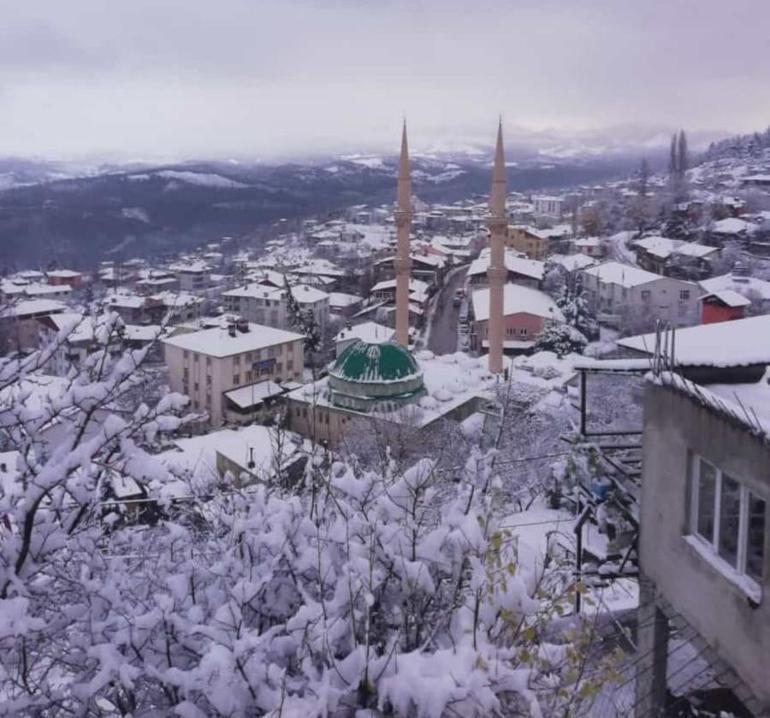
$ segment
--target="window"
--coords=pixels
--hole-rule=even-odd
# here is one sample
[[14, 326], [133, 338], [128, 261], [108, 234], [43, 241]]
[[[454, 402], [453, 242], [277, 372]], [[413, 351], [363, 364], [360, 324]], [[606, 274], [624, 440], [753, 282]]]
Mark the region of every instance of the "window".
[[641, 299], [645, 301], [646, 301], [650, 300], [651, 296], [651, 291], [649, 290], [642, 290], [641, 293]]
[[206, 378], [206, 385], [210, 387], [212, 383], [212, 379], [211, 375], [207, 375]]
[[189, 358], [189, 351], [187, 350], [183, 350], [183, 356], [186, 360], [187, 359]]
[[194, 391], [197, 392], [198, 392], [199, 388], [199, 386], [198, 382], [195, 382], [194, 385]]
[[209, 367], [212, 365], [212, 360], [210, 356], [207, 356], [206, 359], [206, 366]]
[[186, 381], [188, 380], [189, 376], [189, 371], [188, 367], [184, 367], [183, 370], [183, 380]]
[[690, 296], [690, 291], [688, 290], [680, 290], [679, 295], [680, 300], [685, 301], [685, 300], [689, 300]]
[[193, 354], [193, 361], [194, 363], [198, 363], [199, 361], [199, 355], [197, 354]]
[[239, 366], [240, 364], [240, 355], [235, 355], [233, 358], [233, 362], [234, 366]]
[[696, 456], [693, 461], [692, 502], [691, 529], [696, 535], [727, 564], [738, 573], [744, 574], [760, 584], [763, 577], [764, 547], [766, 528], [766, 502], [733, 477], [723, 472], [702, 458]]
[[240, 376], [239, 374], [235, 374], [234, 376], [233, 374], [233, 382], [232, 380], [233, 385], [237, 385], [236, 386], [240, 384]]

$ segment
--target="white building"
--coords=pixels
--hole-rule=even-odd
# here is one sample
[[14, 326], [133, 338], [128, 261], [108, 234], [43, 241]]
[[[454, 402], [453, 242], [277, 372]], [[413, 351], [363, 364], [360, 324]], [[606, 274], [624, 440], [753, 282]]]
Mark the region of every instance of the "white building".
[[192, 262], [172, 264], [169, 268], [175, 275], [179, 282], [179, 288], [183, 291], [200, 291], [206, 289], [210, 283], [210, 268], [204, 261], [194, 261]]
[[538, 195], [532, 197], [532, 203], [534, 210], [534, 214], [547, 217], [560, 218], [562, 214], [563, 203], [563, 199], [555, 196], [542, 195]]
[[589, 304], [600, 320], [608, 324], [616, 325], [622, 322], [624, 317], [634, 319], [660, 319], [667, 322], [672, 326], [687, 326], [699, 322], [699, 306], [698, 299], [703, 292], [697, 284], [656, 274], [633, 266], [610, 261], [583, 270], [583, 286], [586, 292]]
[[[280, 394], [280, 385], [301, 380], [304, 366], [303, 335], [243, 321], [237, 324], [181, 334], [163, 339], [165, 360], [168, 367], [171, 390], [190, 396], [193, 410], [208, 412], [211, 424], [218, 426], [227, 421], [237, 422], [253, 418], [254, 414], [270, 397]], [[263, 383], [268, 381], [274, 383], [279, 389], [265, 394]]]
[[[222, 297], [226, 310], [237, 314], [249, 322], [281, 329], [289, 329], [292, 319], [288, 310], [288, 296], [285, 288], [275, 288], [260, 284], [250, 284], [223, 293]], [[311, 312], [316, 323], [323, 331], [328, 322], [330, 307], [329, 295], [321, 290], [304, 284], [291, 287], [292, 294], [302, 312]]]

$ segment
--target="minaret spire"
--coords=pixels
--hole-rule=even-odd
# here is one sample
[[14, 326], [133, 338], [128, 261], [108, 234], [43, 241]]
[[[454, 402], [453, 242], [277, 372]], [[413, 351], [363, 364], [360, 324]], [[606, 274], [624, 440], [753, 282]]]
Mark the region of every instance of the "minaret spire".
[[404, 120], [402, 132], [401, 148], [397, 186], [397, 206], [395, 214], [395, 221], [397, 229], [397, 254], [394, 264], [396, 279], [396, 343], [408, 348], [409, 312], [409, 282], [411, 269], [410, 248], [410, 231], [412, 215], [411, 198], [411, 188], [409, 164], [406, 120]]
[[487, 274], [489, 285], [489, 303], [488, 342], [489, 346], [488, 365], [490, 372], [500, 374], [503, 370], [504, 287], [507, 276], [507, 269], [505, 265], [505, 238], [507, 231], [506, 198], [507, 190], [501, 117], [498, 127], [490, 200], [490, 216], [488, 222], [490, 233], [490, 262]]

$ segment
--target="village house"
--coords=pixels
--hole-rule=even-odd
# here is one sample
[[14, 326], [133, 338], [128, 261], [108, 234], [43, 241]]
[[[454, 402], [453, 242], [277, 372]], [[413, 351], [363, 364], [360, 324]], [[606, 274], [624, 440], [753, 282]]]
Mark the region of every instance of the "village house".
[[598, 259], [604, 256], [604, 247], [601, 238], [597, 237], [584, 237], [573, 241], [573, 245], [576, 251], [594, 259]]
[[601, 322], [616, 326], [627, 320], [650, 320], [660, 319], [676, 327], [686, 326], [697, 323], [700, 317], [699, 296], [703, 293], [697, 284], [655, 274], [633, 266], [610, 261], [588, 268], [582, 272], [584, 288], [589, 306]]
[[[289, 310], [288, 295], [285, 287], [277, 288], [260, 284], [251, 284], [221, 293], [226, 311], [237, 314], [249, 322], [281, 329], [290, 329], [292, 320]], [[303, 284], [291, 287], [291, 292], [301, 311], [311, 313], [316, 324], [322, 329], [326, 327], [329, 319], [330, 307], [328, 294], [314, 287]]]
[[[563, 315], [553, 300], [545, 293], [530, 287], [507, 283], [504, 287], [503, 324], [504, 332], [503, 347], [510, 352], [522, 352], [531, 349], [537, 337], [542, 331], [548, 321], [564, 321]], [[472, 312], [470, 340], [471, 347], [475, 352], [488, 347], [489, 301], [490, 289], [482, 289], [472, 292], [471, 307]]]
[[5, 354], [16, 352], [25, 352], [38, 349], [40, 340], [40, 319], [53, 315], [62, 313], [67, 310], [67, 306], [60, 302], [48, 299], [17, 299], [0, 308], [0, 350]]
[[751, 305], [750, 300], [736, 292], [728, 289], [707, 294], [700, 297], [702, 307], [701, 318], [701, 324], [707, 324], [745, 318], [746, 308]]
[[704, 278], [712, 274], [712, 263], [720, 257], [721, 252], [719, 248], [701, 244], [659, 236], [647, 236], [632, 243], [640, 267], [649, 271], [670, 276], [678, 276], [687, 275], [693, 278]]
[[193, 410], [208, 412], [211, 425], [219, 426], [226, 422], [241, 422], [251, 420], [262, 410], [270, 399], [283, 393], [283, 384], [301, 381], [304, 364], [303, 336], [292, 332], [242, 321], [223, 327], [217, 327], [163, 338], [165, 361], [169, 371], [169, 382], [172, 390], [190, 396]]
[[532, 197], [532, 203], [535, 215], [541, 217], [545, 217], [558, 219], [562, 216], [563, 206], [563, 199], [560, 197], [544, 195], [536, 195]]
[[357, 313], [362, 308], [363, 298], [357, 295], [339, 292], [333, 292], [329, 294], [329, 312], [340, 317], [349, 317]]
[[66, 285], [74, 289], [81, 287], [84, 283], [84, 276], [81, 272], [65, 269], [51, 270], [46, 272], [46, 278], [49, 285], [56, 286]]
[[527, 225], [509, 225], [506, 241], [507, 246], [525, 255], [530, 259], [537, 260], [543, 260], [551, 253], [550, 242], [550, 238], [540, 230], [534, 227]]
[[[505, 266], [507, 270], [506, 282], [534, 288], [540, 287], [545, 273], [545, 263], [540, 261], [520, 256], [515, 250], [505, 249]], [[469, 287], [478, 288], [486, 286], [488, 282], [487, 274], [490, 262], [489, 248], [485, 248], [471, 264], [467, 273]]]
[[770, 313], [770, 282], [762, 279], [741, 274], [735, 268], [732, 273], [727, 274], [703, 280], [699, 284], [706, 293], [720, 292], [726, 290], [734, 291], [748, 299], [754, 306], [754, 313]]
[[168, 269], [173, 272], [179, 283], [180, 290], [187, 292], [201, 291], [209, 287], [210, 281], [210, 268], [208, 264], [202, 261], [198, 260], [197, 261], [181, 262], [171, 265]]
[[732, 714], [764, 716], [770, 713], [770, 603], [766, 598], [770, 588], [770, 476], [770, 387], [766, 365], [770, 362], [770, 317], [758, 317], [685, 329], [677, 333], [675, 355], [668, 360], [676, 371], [658, 370], [645, 387], [644, 407], [643, 474], [641, 484], [640, 587], [638, 652], [636, 690], [636, 717], [662, 715], [668, 692], [667, 661], [675, 649], [668, 641], [671, 630], [687, 636], [701, 661], [709, 665], [715, 683], [731, 693], [746, 712]]

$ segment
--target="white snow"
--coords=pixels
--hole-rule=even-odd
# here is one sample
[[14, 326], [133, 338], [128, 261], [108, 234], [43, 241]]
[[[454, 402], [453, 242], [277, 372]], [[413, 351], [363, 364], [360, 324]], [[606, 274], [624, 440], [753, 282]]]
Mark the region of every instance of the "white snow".
[[[508, 316], [513, 314], [524, 313], [564, 322], [563, 314], [551, 297], [539, 290], [510, 283], [503, 286], [504, 296], [504, 315]], [[472, 292], [473, 313], [477, 321], [485, 321], [489, 319], [490, 289], [482, 289]]]
[[[734, 367], [755, 364], [770, 364], [770, 315], [753, 317], [690, 327], [677, 330], [674, 337], [675, 363], [680, 366]], [[653, 354], [655, 346], [655, 335], [651, 333], [617, 340], [618, 345], [648, 354]]]
[[218, 188], [244, 188], [249, 186], [245, 184], [214, 173], [207, 173], [188, 171], [166, 170], [162, 170], [154, 173], [157, 176], [167, 179], [176, 180], [195, 185]]
[[292, 332], [256, 324], [249, 324], [247, 332], [236, 331], [235, 336], [231, 336], [226, 328], [218, 327], [179, 335], [162, 339], [163, 343], [183, 349], [210, 355], [214, 357], [223, 357], [257, 350], [303, 339], [302, 335]]

